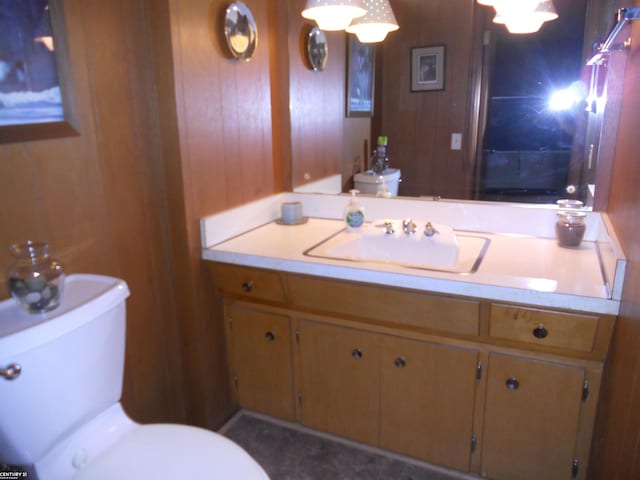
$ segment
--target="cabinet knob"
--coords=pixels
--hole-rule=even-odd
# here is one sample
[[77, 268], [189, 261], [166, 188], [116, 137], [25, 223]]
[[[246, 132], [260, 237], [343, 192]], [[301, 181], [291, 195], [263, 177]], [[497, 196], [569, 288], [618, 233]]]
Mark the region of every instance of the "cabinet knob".
[[254, 282], [252, 281], [247, 281], [242, 284], [242, 288], [245, 292], [249, 293], [253, 290], [254, 284]]
[[275, 332], [271, 331], [267, 331], [265, 334], [265, 338], [270, 342], [275, 340], [276, 334], [275, 336]]
[[406, 360], [404, 357], [400, 356], [395, 359], [394, 364], [397, 368], [404, 368], [406, 365]]
[[543, 339], [547, 337], [548, 335], [548, 331], [546, 327], [542, 324], [541, 324], [534, 328], [532, 333], [535, 337], [539, 339]]
[[355, 359], [361, 359], [363, 355], [362, 351], [360, 348], [356, 348], [352, 350], [352, 357]]
[[20, 364], [13, 363], [4, 368], [0, 368], [0, 376], [7, 380], [13, 380], [19, 377], [21, 373], [21, 368]]
[[506, 380], [506, 387], [510, 390], [517, 390], [519, 387], [519, 382], [516, 378], [512, 377]]

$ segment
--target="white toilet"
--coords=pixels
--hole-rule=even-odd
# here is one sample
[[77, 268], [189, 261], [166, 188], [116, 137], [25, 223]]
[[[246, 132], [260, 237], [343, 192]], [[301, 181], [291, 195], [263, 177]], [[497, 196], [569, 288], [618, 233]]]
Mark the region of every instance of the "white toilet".
[[153, 479], [157, 480], [178, 478], [268, 480], [266, 473], [242, 448], [221, 435], [199, 428], [170, 424], [139, 425], [128, 418], [120, 404], [124, 363], [125, 333], [125, 299], [130, 295], [126, 283], [116, 278], [92, 275], [70, 275], [66, 279], [63, 301], [57, 309], [42, 315], [25, 314], [13, 299], [0, 302], [0, 464], [33, 467], [40, 480], [96, 479], [112, 480], [119, 478]]
[[372, 170], [368, 170], [354, 175], [354, 188], [358, 190], [361, 194], [375, 195], [379, 194], [381, 187], [384, 187], [389, 194], [388, 196], [394, 197], [398, 195], [398, 187], [401, 180], [401, 173], [399, 169], [393, 168], [389, 168], [384, 170], [381, 174], [377, 174]]

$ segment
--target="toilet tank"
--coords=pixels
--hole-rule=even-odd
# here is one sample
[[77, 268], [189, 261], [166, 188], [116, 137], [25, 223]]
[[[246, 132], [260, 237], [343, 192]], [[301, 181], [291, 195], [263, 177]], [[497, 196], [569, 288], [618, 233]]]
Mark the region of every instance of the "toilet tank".
[[11, 381], [0, 376], [0, 464], [21, 465], [33, 464], [50, 448], [76, 428], [119, 401], [122, 389], [125, 339], [125, 300], [130, 293], [124, 281], [111, 277], [92, 275], [68, 275], [66, 279], [62, 303], [58, 308], [45, 314], [26, 314], [13, 299], [0, 302], [0, 369], [16, 363], [21, 366], [21, 374]]

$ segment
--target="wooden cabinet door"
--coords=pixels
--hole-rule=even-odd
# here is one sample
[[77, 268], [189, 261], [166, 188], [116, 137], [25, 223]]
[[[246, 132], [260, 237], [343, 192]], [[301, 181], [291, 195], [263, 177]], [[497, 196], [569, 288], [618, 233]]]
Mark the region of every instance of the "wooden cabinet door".
[[460, 471], [468, 472], [470, 468], [471, 449], [478, 355], [477, 351], [397, 338], [389, 337], [384, 339], [381, 372], [381, 447]]
[[231, 368], [234, 379], [238, 402], [242, 407], [289, 420], [294, 420], [294, 398], [290, 320], [288, 316], [275, 314], [239, 305], [233, 303], [228, 310], [230, 336], [230, 352]]
[[300, 418], [302, 423], [310, 427], [373, 445], [378, 445], [379, 407], [379, 381], [381, 336], [357, 330], [303, 320], [300, 326], [299, 351], [300, 365], [300, 387], [301, 399]]
[[585, 372], [582, 368], [572, 366], [518, 358], [499, 354], [491, 354], [489, 365], [482, 453], [482, 474], [493, 479], [516, 480], [571, 480]]

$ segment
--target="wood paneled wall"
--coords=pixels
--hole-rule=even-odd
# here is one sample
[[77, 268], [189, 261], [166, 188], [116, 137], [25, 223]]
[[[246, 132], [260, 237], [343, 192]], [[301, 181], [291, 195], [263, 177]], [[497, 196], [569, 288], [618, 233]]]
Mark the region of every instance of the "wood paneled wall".
[[[474, 2], [466, 0], [394, 0], [393, 8], [401, 29], [390, 34], [382, 45], [384, 62], [382, 77], [382, 108], [376, 112], [381, 130], [373, 135], [388, 135], [391, 166], [400, 168], [402, 172], [401, 195], [438, 195], [451, 198], [469, 198], [473, 165], [469, 150], [471, 107], [473, 109], [471, 68], [474, 39]], [[446, 49], [445, 66], [445, 90], [439, 91], [411, 92], [411, 51], [413, 47], [435, 46], [444, 45]], [[456, 132], [463, 133], [462, 151], [450, 150], [451, 134]]]
[[[628, 61], [624, 75], [624, 90], [614, 157], [611, 187], [608, 200], [608, 212], [628, 261], [621, 310], [614, 334], [613, 344], [602, 387], [601, 401], [592, 449], [590, 478], [596, 480], [623, 480], [640, 478], [640, 238], [637, 231], [640, 224], [640, 154], [638, 149], [637, 136], [640, 129], [640, 54], [640, 23], [632, 22], [632, 49], [626, 53]], [[640, 1], [636, 0], [635, 5], [640, 7]]]
[[289, 42], [287, 51], [290, 58], [289, 85], [289, 103], [291, 122], [291, 130], [292, 174], [293, 186], [299, 186], [339, 172], [341, 168], [344, 108], [345, 32], [326, 32], [328, 47], [327, 65], [323, 71], [315, 71], [311, 69], [306, 56], [306, 37], [314, 24], [302, 18], [300, 14], [305, 4], [304, 0], [289, 0]]
[[[271, 80], [287, 66], [274, 67], [275, 73], [270, 70], [270, 51], [280, 38], [276, 29], [280, 15], [275, 1], [246, 1], [258, 25], [258, 48], [250, 61], [240, 61], [230, 58], [223, 34], [224, 14], [229, 2], [221, 0], [156, 0], [148, 2], [152, 25], [156, 79], [166, 177], [166, 186], [176, 303], [181, 333], [188, 422], [216, 429], [233, 411], [229, 394], [224, 341], [224, 323], [212, 284], [201, 259], [199, 218], [275, 193], [281, 179], [274, 179], [274, 172], [287, 170], [273, 154], [274, 147], [287, 150], [281, 138], [287, 135], [286, 125], [282, 125], [273, 142]], [[281, 101], [276, 94], [274, 100], [281, 109]], [[275, 20], [272, 26], [268, 21], [270, 16]]]
[[69, 74], [74, 99], [79, 136], [59, 139], [0, 145], [0, 264], [6, 266], [10, 259], [6, 248], [11, 244], [29, 239], [50, 241], [52, 251], [59, 256], [68, 273], [91, 273], [112, 275], [125, 279], [132, 291], [126, 307], [128, 315], [125, 378], [123, 401], [126, 410], [137, 421], [182, 421], [184, 417], [184, 399], [181, 386], [174, 385], [181, 372], [180, 343], [175, 341], [177, 329], [172, 291], [173, 285], [167, 238], [167, 227], [157, 117], [154, 101], [145, 3], [120, 0], [108, 2], [67, 0], [51, 4], [63, 9], [71, 70]]
[[314, 24], [302, 18], [301, 14], [306, 0], [289, 0], [289, 80], [291, 136], [291, 152], [293, 176], [293, 186], [297, 187], [331, 175], [342, 173], [345, 191], [352, 188], [352, 175], [358, 171], [357, 167], [365, 162], [365, 144], [370, 145], [371, 118], [346, 118], [346, 32], [326, 32], [328, 44], [328, 60], [324, 71], [314, 71], [310, 68], [306, 51], [306, 36]]

